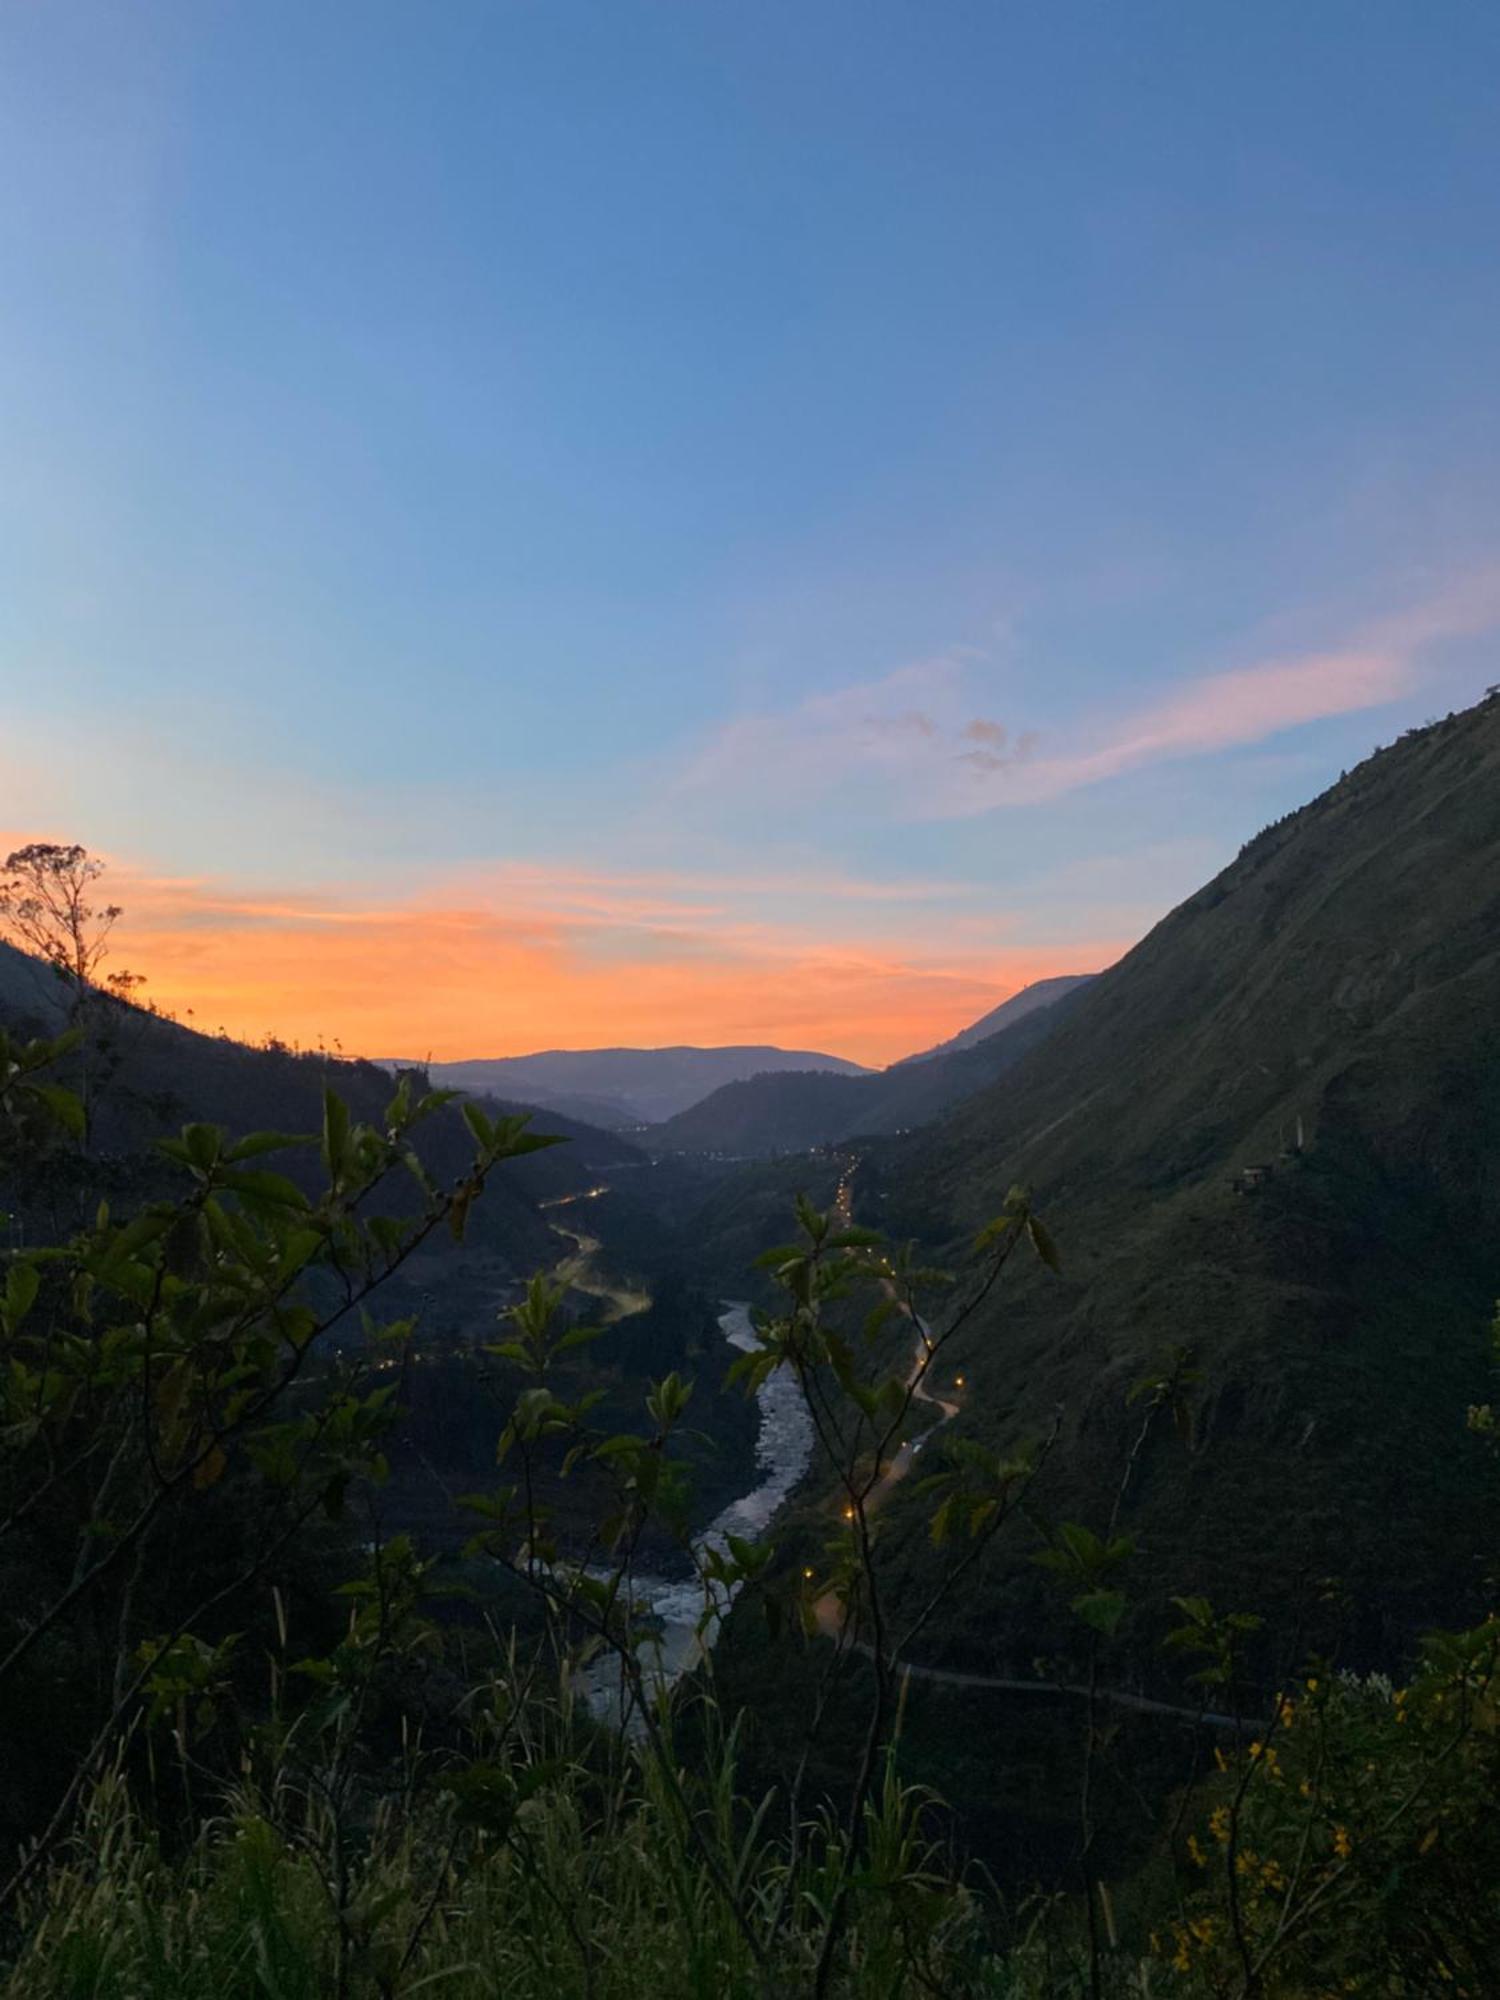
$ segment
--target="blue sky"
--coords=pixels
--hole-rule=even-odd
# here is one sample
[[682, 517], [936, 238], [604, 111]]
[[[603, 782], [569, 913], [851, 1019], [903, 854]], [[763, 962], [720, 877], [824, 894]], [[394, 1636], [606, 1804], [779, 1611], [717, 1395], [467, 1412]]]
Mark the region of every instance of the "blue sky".
[[0, 13], [0, 675], [5, 831], [79, 837], [111, 856], [154, 989], [231, 1024], [475, 1054], [567, 1041], [819, 1038], [872, 1059], [948, 1032], [1020, 979], [1117, 953], [1255, 832], [1389, 736], [1494, 682], [1500, 606], [1500, 11], [1488, 5], [565, 4], [61, 4]]

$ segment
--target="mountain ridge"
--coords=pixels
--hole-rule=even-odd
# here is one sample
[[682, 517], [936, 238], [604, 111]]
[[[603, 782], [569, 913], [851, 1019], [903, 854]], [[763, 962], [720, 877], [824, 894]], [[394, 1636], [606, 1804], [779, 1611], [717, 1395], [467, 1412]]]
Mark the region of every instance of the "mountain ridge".
[[1023, 1009], [996, 1032], [968, 1044], [902, 1060], [883, 1071], [853, 1077], [800, 1071], [764, 1073], [725, 1085], [645, 1135], [643, 1142], [656, 1153], [695, 1152], [750, 1158], [804, 1151], [878, 1134], [894, 1134], [923, 1125], [966, 1096], [1001, 1077], [1033, 1045], [1050, 1033], [1080, 981], [1039, 982], [1067, 989]]
[[974, 1046], [1015, 1023], [1040, 1008], [1049, 1007], [1097, 977], [1094, 973], [1075, 975], [1059, 975], [1028, 983], [984, 1015], [941, 1043], [900, 1059], [892, 1068], [923, 1062]]
[[[1307, 1599], [1310, 1578], [1338, 1576], [1350, 1610], [1344, 1636], [1368, 1658], [1388, 1658], [1426, 1622], [1452, 1618], [1479, 1581], [1471, 1554], [1500, 1523], [1464, 1440], [1465, 1409], [1489, 1391], [1489, 1326], [1500, 1277], [1500, 700], [1492, 699], [1389, 745], [1307, 805], [1248, 841], [1234, 861], [1069, 1003], [1051, 1033], [991, 1085], [920, 1133], [872, 1151], [855, 1181], [860, 1214], [951, 1253], [1017, 1181], [1028, 1183], [1063, 1253], [1064, 1279], [1024, 1268], [976, 1318], [965, 1368], [976, 1386], [960, 1426], [989, 1446], [1042, 1430], [1065, 1412], [1047, 1477], [1062, 1518], [1080, 1518], [1119, 1478], [1127, 1447], [1126, 1389], [1169, 1348], [1191, 1347], [1202, 1379], [1193, 1451], [1157, 1439], [1142, 1459], [1120, 1521], [1139, 1543], [1143, 1603], [1160, 1608], [1171, 1589], [1222, 1592], [1227, 1568], [1243, 1608], [1271, 1613]], [[992, 1663], [1010, 1647], [1069, 1642], [1033, 1573], [1014, 1563], [984, 1601], [954, 1608], [934, 1638], [950, 1660]], [[900, 1505], [891, 1519], [914, 1577], [921, 1558]]]
[[[622, 1047], [577, 1050], [551, 1049], [520, 1056], [423, 1063], [435, 1083], [471, 1091], [504, 1092], [547, 1107], [588, 1102], [599, 1110], [618, 1108], [621, 1122], [641, 1124], [661, 1123], [727, 1083], [791, 1069], [854, 1076], [871, 1073], [848, 1059], [813, 1051], [785, 1050], [773, 1045], [737, 1044], [716, 1047], [681, 1044], [649, 1049]], [[383, 1058], [386, 1067], [408, 1066]]]

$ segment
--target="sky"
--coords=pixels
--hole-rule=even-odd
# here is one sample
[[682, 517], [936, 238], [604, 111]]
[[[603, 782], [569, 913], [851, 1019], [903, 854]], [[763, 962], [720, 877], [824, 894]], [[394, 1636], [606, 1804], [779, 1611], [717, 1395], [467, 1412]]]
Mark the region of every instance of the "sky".
[[119, 963], [196, 1025], [380, 1055], [474, 1057], [569, 1045], [772, 1042], [883, 1062], [947, 1036], [1029, 979], [1107, 965], [1259, 830], [1401, 730], [1476, 699], [1500, 674], [1500, 8], [1483, 4], [828, 0], [320, 0], [3, 0], [0, 31], [0, 840], [77, 839], [108, 859]]

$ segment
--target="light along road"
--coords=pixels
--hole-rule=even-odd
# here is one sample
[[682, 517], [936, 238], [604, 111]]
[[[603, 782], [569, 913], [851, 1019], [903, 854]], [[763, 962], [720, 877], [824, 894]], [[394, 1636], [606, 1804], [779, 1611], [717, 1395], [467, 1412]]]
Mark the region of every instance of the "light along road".
[[[548, 1224], [555, 1233], [573, 1243], [576, 1251], [556, 1264], [552, 1274], [554, 1281], [602, 1302], [606, 1310], [600, 1315], [600, 1324], [608, 1325], [646, 1310], [652, 1303], [650, 1294], [616, 1285], [595, 1266], [594, 1259], [601, 1246], [598, 1238], [556, 1222]], [[600, 1186], [575, 1195], [558, 1198], [538, 1206], [550, 1208], [565, 1206], [575, 1201], [592, 1199], [609, 1192], [608, 1186]]]
[[610, 1192], [610, 1184], [600, 1184], [593, 1187], [537, 1202], [537, 1207], [542, 1210], [568, 1206], [578, 1202], [598, 1198]]
[[[961, 1404], [933, 1391], [925, 1378], [932, 1345], [929, 1327], [903, 1303], [902, 1307], [918, 1328], [918, 1341], [907, 1385], [913, 1399], [937, 1407], [942, 1413], [921, 1439], [903, 1441], [864, 1500], [866, 1516], [876, 1511], [907, 1471], [932, 1434], [960, 1413]], [[931, 1667], [898, 1659], [897, 1673], [925, 1683], [1019, 1695], [1089, 1699], [1089, 1689], [1084, 1685], [1048, 1680], [1026, 1680]], [[1136, 1694], [1101, 1687], [1094, 1690], [1095, 1700], [1117, 1708], [1172, 1717], [1208, 1727], [1248, 1733], [1266, 1726], [1263, 1721], [1183, 1706]], [[836, 1594], [829, 1591], [816, 1600], [815, 1615], [820, 1632], [837, 1641], [843, 1626]], [[852, 1227], [851, 1182], [856, 1162], [847, 1163], [836, 1188], [834, 1211], [841, 1227]], [[856, 1638], [848, 1649], [873, 1658], [873, 1648]], [[957, 1373], [952, 1386], [960, 1391], [967, 1385], [964, 1374]], [[854, 1519], [854, 1507], [846, 1505], [842, 1510], [845, 1521]]]

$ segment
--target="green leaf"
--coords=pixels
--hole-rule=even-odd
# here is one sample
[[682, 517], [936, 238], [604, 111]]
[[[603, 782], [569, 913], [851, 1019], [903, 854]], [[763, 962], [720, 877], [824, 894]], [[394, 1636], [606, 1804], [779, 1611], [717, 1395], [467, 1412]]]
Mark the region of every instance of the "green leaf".
[[30, 1262], [13, 1264], [8, 1271], [3, 1304], [0, 1310], [7, 1334], [15, 1334], [33, 1304], [40, 1286], [40, 1272]]
[[1098, 1590], [1073, 1598], [1071, 1607], [1075, 1614], [1091, 1627], [1106, 1636], [1112, 1635], [1118, 1626], [1127, 1608], [1127, 1599], [1118, 1591]]
[[975, 1238], [974, 1249], [976, 1253], [983, 1253], [1006, 1239], [1014, 1230], [1015, 1220], [1014, 1216], [1003, 1215], [992, 1220], [981, 1229]]
[[51, 1113], [54, 1118], [71, 1136], [82, 1137], [85, 1127], [84, 1110], [80, 1099], [71, 1091], [60, 1085], [49, 1083], [37, 1083], [31, 1087], [37, 1097]]
[[310, 1135], [291, 1135], [270, 1130], [245, 1135], [230, 1146], [223, 1157], [229, 1163], [239, 1163], [272, 1152], [309, 1146], [316, 1142]]
[[229, 1170], [219, 1177], [223, 1186], [255, 1202], [304, 1211], [309, 1207], [308, 1199], [288, 1177], [265, 1170]]
[[1037, 1255], [1048, 1268], [1060, 1275], [1062, 1270], [1060, 1257], [1052, 1237], [1040, 1220], [1033, 1215], [1028, 1215], [1026, 1226], [1029, 1239]]
[[778, 1269], [785, 1265], [800, 1260], [804, 1254], [804, 1246], [794, 1243], [774, 1246], [759, 1254], [754, 1260], [754, 1268]]
[[481, 1149], [487, 1151], [494, 1145], [494, 1129], [488, 1117], [473, 1100], [466, 1100], [461, 1107], [461, 1114], [470, 1132]]

